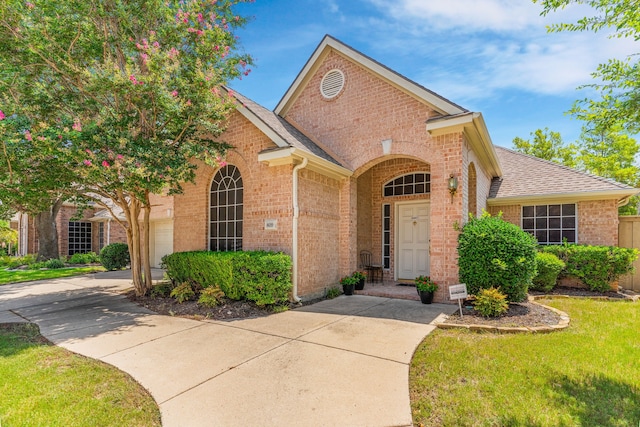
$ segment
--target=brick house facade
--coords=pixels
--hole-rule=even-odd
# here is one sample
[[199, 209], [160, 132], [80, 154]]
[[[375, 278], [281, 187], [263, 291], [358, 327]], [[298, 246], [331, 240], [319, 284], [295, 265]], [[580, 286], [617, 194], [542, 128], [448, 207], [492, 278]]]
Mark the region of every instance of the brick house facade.
[[[502, 212], [505, 219], [522, 226], [523, 209], [544, 203], [561, 206], [569, 213], [571, 203], [577, 206], [576, 242], [598, 244], [617, 244], [617, 204], [638, 190], [550, 164], [560, 182], [570, 173], [580, 176], [558, 191], [571, 197], [546, 196], [555, 190], [552, 185], [518, 176], [522, 161], [526, 165], [532, 158], [493, 146], [481, 114], [471, 112], [409, 80], [328, 35], [322, 41], [273, 112], [237, 93], [238, 109], [232, 115], [222, 139], [234, 147], [228, 154], [226, 166], [217, 170], [201, 164], [194, 184], [186, 184], [184, 193], [175, 197], [174, 251], [232, 249], [281, 251], [293, 256], [294, 297], [311, 298], [336, 285], [341, 277], [361, 267], [360, 251], [371, 251], [375, 262], [382, 264], [385, 280], [409, 280], [426, 273], [441, 285], [435, 300], [447, 301], [448, 285], [458, 283], [456, 223], [463, 224], [470, 214], [479, 215], [484, 209], [494, 213]], [[597, 181], [595, 194], [581, 194], [586, 182]], [[519, 182], [513, 189], [501, 184], [507, 178]], [[451, 193], [448, 186], [451, 177], [457, 180], [456, 192]], [[557, 219], [544, 219], [551, 224]]]

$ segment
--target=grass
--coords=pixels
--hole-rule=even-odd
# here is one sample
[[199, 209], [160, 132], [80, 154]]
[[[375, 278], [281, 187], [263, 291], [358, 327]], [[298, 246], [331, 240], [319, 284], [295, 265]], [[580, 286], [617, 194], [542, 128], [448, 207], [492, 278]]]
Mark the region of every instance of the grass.
[[13, 283], [49, 279], [53, 279], [78, 275], [105, 270], [102, 266], [91, 266], [89, 267], [74, 267], [57, 269], [39, 270], [14, 270], [10, 271], [6, 270], [0, 270], [0, 285]]
[[70, 352], [50, 344], [40, 336], [37, 326], [30, 324], [6, 324], [0, 326], [0, 403], [0, 425], [4, 427], [21, 426], [161, 426], [159, 408], [146, 390], [126, 374], [111, 366]]
[[483, 334], [459, 330], [436, 330], [426, 338], [416, 351], [410, 369], [410, 391], [414, 425], [422, 426], [640, 426], [640, 304], [576, 299], [563, 299], [544, 302], [570, 314], [571, 326], [562, 332], [517, 335]]

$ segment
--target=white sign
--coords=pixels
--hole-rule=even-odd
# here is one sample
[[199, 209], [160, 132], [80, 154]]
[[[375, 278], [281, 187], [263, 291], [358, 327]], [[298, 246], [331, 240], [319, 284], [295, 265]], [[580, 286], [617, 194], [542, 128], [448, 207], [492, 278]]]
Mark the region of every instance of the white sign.
[[277, 230], [277, 220], [275, 219], [265, 219], [264, 224], [264, 229], [267, 230]]
[[466, 284], [459, 284], [457, 285], [453, 285], [449, 286], [450, 298], [450, 300], [453, 300], [458, 299], [458, 300], [467, 298], [468, 296]]

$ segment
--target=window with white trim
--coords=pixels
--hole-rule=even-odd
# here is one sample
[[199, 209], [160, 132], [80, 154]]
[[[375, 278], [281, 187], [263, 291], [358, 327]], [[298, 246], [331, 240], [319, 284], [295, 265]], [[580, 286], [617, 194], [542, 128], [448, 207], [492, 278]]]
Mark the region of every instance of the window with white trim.
[[576, 204], [553, 204], [549, 205], [544, 205], [522, 206], [522, 229], [532, 234], [538, 241], [540, 245], [562, 244], [565, 240], [569, 243], [577, 243], [577, 208]]
[[422, 172], [420, 173], [413, 173], [400, 176], [388, 181], [383, 188], [383, 194], [385, 197], [406, 195], [425, 194], [430, 193], [430, 174]]
[[385, 269], [390, 269], [390, 263], [391, 233], [391, 204], [382, 204], [382, 219], [383, 223], [382, 232], [383, 238], [382, 247], [383, 251], [382, 255], [383, 267]]
[[243, 182], [239, 169], [233, 165], [227, 165], [220, 169], [215, 175], [211, 185], [210, 200], [210, 216], [209, 249], [213, 251], [242, 251], [243, 221]]
[[70, 256], [76, 253], [86, 253], [91, 252], [92, 248], [91, 246], [92, 240], [92, 223], [84, 221], [70, 221], [68, 228], [68, 255]]

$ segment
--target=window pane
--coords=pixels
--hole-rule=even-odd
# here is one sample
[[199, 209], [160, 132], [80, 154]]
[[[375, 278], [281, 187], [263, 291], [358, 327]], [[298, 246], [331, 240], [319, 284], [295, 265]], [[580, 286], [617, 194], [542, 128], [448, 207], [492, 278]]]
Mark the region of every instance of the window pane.
[[575, 230], [564, 230], [562, 231], [562, 235], [563, 241], [566, 237], [567, 242], [571, 243], [575, 243], [576, 241], [576, 239]]
[[404, 193], [405, 195], [409, 195], [414, 193], [414, 189], [413, 185], [405, 185], [404, 188]]
[[547, 205], [539, 205], [535, 207], [536, 211], [536, 216], [538, 217], [543, 216], [547, 216]]
[[560, 243], [562, 242], [561, 235], [561, 231], [559, 230], [550, 230], [548, 234], [549, 238], [549, 243]]
[[549, 215], [550, 216], [560, 216], [561, 212], [561, 206], [559, 205], [549, 205], [549, 211], [548, 209]]
[[414, 178], [416, 183], [421, 183], [425, 182], [425, 174], [415, 174], [415, 178]]
[[534, 229], [534, 219], [530, 218], [525, 218], [527, 219], [523, 219], [522, 225], [523, 223], [523, 229], [527, 230], [531, 230]]
[[393, 188], [389, 186], [388, 186], [384, 188], [384, 195], [385, 197], [392, 196], [393, 194]]
[[552, 229], [559, 229], [561, 224], [561, 219], [559, 218], [549, 218], [549, 228]]
[[545, 230], [537, 230], [535, 236], [539, 243], [547, 243], [547, 231]]
[[575, 210], [576, 206], [575, 204], [566, 204], [562, 205], [562, 215], [565, 216], [571, 215], [575, 215], [576, 209]]
[[418, 194], [424, 194], [425, 192], [425, 184], [416, 184], [415, 189], [415, 193]]
[[536, 229], [546, 229], [547, 227], [547, 218], [543, 218], [537, 218], [535, 219]]
[[386, 204], [385, 206], [384, 204], [384, 214], [385, 216], [389, 216], [390, 214], [390, 205]]
[[562, 227], [566, 229], [571, 228], [575, 228], [575, 217], [565, 217], [563, 218], [562, 219]]
[[406, 184], [410, 184], [414, 182], [414, 175], [406, 175], [404, 178], [405, 185]]
[[534, 211], [534, 206], [524, 206], [523, 209], [523, 217], [528, 218], [526, 217], [530, 218], [534, 217], [535, 209]]
[[403, 195], [403, 187], [395, 187], [394, 190], [394, 195]]

